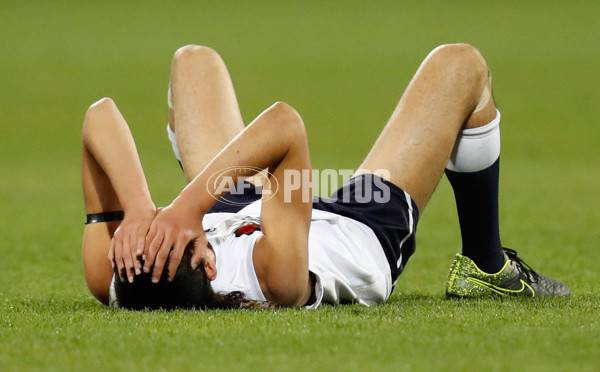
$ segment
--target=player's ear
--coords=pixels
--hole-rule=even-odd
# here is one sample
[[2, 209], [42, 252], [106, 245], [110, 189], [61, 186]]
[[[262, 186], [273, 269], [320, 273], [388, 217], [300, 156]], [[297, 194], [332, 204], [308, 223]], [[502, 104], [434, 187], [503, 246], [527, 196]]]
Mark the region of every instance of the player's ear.
[[213, 261], [209, 259], [205, 259], [204, 262], [204, 268], [206, 276], [209, 281], [211, 281], [215, 280], [217, 273], [216, 265]]

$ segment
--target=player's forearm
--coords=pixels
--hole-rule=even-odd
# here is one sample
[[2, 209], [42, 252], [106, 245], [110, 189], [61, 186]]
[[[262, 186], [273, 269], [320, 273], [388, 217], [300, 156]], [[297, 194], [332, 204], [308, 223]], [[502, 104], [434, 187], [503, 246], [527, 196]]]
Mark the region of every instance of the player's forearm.
[[91, 107], [86, 115], [82, 132], [83, 144], [108, 177], [125, 211], [132, 210], [153, 210], [154, 207], [132, 135], [127, 124], [112, 101], [108, 98], [99, 101]]
[[224, 148], [207, 166], [181, 193], [173, 204], [183, 205], [194, 210], [199, 214], [205, 213], [225, 191], [221, 191], [217, 188], [219, 183], [210, 177], [218, 172], [222, 179], [229, 179], [236, 183], [242, 178], [255, 174], [257, 169], [275, 168], [287, 156], [298, 156], [299, 153], [308, 160], [308, 153], [305, 130], [301, 120], [295, 110], [285, 103], [277, 103], [266, 110], [258, 117], [241, 133]]

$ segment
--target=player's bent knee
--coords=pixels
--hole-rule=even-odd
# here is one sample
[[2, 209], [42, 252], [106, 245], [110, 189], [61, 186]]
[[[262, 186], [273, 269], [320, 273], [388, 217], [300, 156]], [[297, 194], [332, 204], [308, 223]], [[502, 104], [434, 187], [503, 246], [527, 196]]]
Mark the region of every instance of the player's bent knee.
[[451, 44], [444, 44], [439, 46], [432, 50], [431, 54], [440, 54], [446, 56], [464, 56], [474, 54], [472, 55], [480, 54], [479, 50], [471, 44], [463, 43], [455, 43]]
[[481, 72], [487, 74], [488, 69], [485, 60], [479, 50], [475, 47], [469, 44], [461, 43], [457, 43], [455, 44], [444, 44], [434, 49], [430, 54], [430, 58], [441, 59], [448, 63], [457, 62], [467, 67], [476, 69], [477, 72]]
[[460, 79], [462, 85], [468, 87], [471, 81], [473, 90], [479, 94], [487, 80], [489, 72], [487, 64], [485, 60], [477, 48], [468, 44], [447, 44], [438, 47], [431, 52], [427, 59], [431, 63], [440, 67], [440, 72], [447, 76], [453, 76]]
[[220, 55], [213, 49], [209, 47], [190, 44], [180, 48], [175, 52], [173, 60], [174, 64], [180, 64], [190, 62], [195, 64], [200, 62], [205, 61], [215, 60], [220, 61], [221, 59]]

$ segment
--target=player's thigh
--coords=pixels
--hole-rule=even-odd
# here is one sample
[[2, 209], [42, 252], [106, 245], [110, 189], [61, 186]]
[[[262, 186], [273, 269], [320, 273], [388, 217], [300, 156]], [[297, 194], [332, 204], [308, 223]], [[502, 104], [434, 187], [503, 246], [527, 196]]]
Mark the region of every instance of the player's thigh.
[[107, 223], [98, 223], [86, 225], [83, 238], [83, 261], [86, 280], [88, 287], [93, 295], [104, 304], [108, 304], [109, 289], [113, 274], [112, 267], [108, 259], [108, 253], [110, 248], [111, 238], [114, 232], [118, 226], [120, 222], [111, 222]]
[[226, 144], [244, 129], [244, 125], [229, 73], [223, 61], [217, 52], [209, 48], [200, 46], [191, 45], [179, 49], [175, 54], [171, 69], [170, 94], [170, 127], [174, 130], [184, 170], [188, 179], [194, 178]]
[[493, 102], [487, 106], [483, 117], [470, 117], [482, 96], [482, 90], [490, 83], [487, 65], [481, 55], [474, 47], [464, 44], [454, 44], [440, 47], [431, 52], [421, 65], [404, 93], [392, 116], [361, 167], [371, 170], [379, 168], [389, 169], [391, 181], [409, 193], [422, 210], [433, 192], [444, 170], [455, 143], [459, 131], [467, 123], [477, 125], [493, 112]]
[[366, 173], [374, 173], [388, 180], [410, 194], [419, 207], [421, 212], [424, 208], [439, 181], [451, 152], [455, 139], [455, 133], [441, 130], [432, 132], [413, 123], [409, 123], [405, 126], [401, 125], [394, 128], [386, 128], [387, 133], [384, 132], [366, 158], [355, 175]]

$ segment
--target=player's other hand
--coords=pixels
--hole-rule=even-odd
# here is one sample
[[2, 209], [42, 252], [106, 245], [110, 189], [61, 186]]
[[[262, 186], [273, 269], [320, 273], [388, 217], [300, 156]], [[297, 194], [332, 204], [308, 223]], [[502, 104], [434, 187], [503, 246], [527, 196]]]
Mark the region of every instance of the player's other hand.
[[134, 208], [125, 212], [125, 217], [115, 232], [111, 242], [108, 258], [114, 269], [115, 265], [121, 281], [127, 280], [133, 282], [135, 275], [141, 274], [142, 270], [141, 258], [144, 248], [146, 235], [156, 214], [156, 207], [152, 204], [143, 208]]
[[155, 284], [160, 280], [168, 258], [168, 280], [172, 282], [187, 245], [193, 241], [195, 245], [194, 254], [192, 258], [192, 266], [197, 265], [203, 256], [207, 245], [207, 241], [202, 224], [202, 216], [185, 207], [172, 204], [159, 211], [150, 228], [146, 237], [144, 253], [145, 258], [143, 271], [147, 273], [152, 272], [152, 280]]

